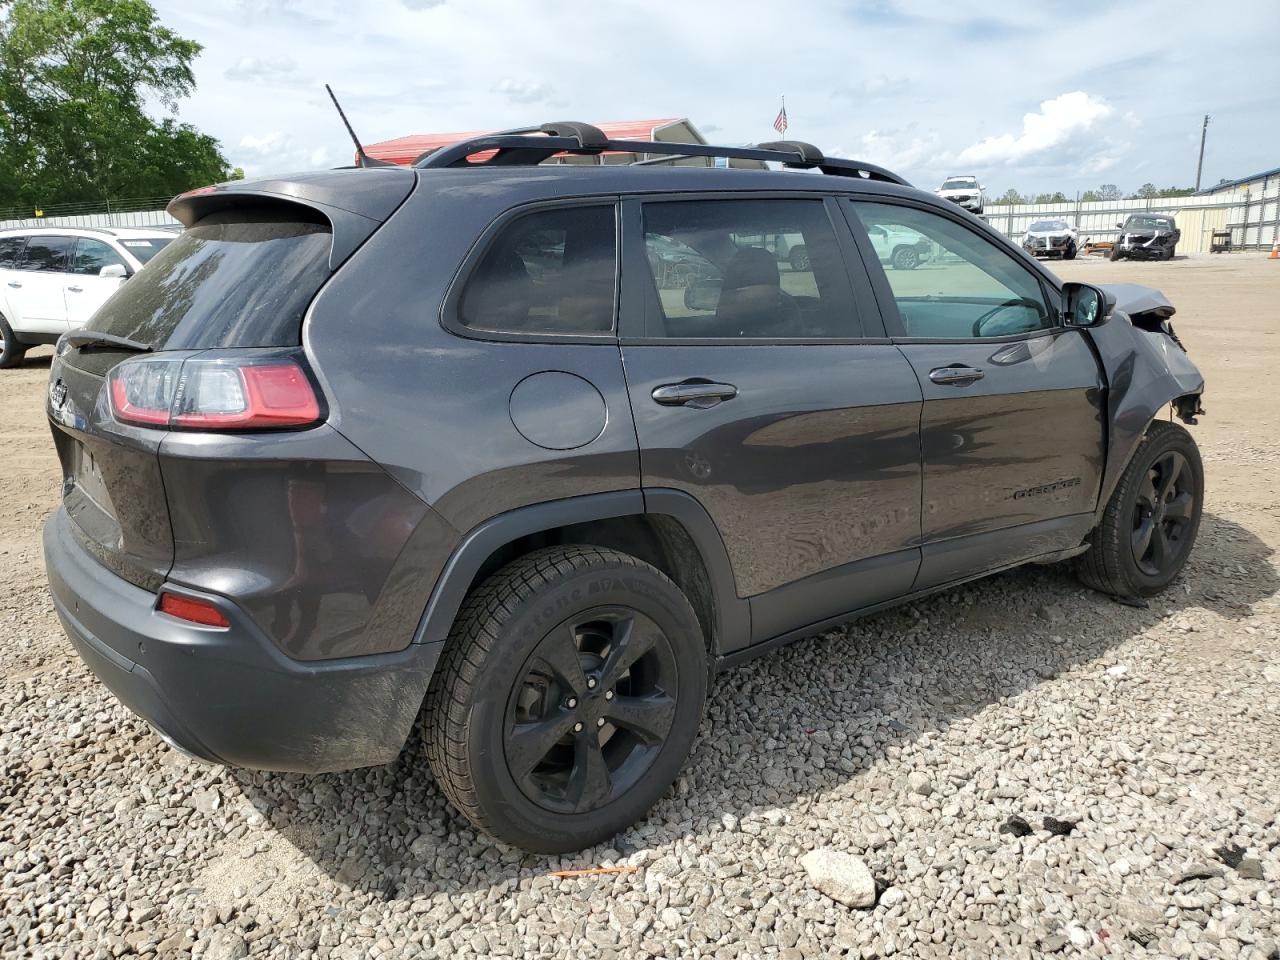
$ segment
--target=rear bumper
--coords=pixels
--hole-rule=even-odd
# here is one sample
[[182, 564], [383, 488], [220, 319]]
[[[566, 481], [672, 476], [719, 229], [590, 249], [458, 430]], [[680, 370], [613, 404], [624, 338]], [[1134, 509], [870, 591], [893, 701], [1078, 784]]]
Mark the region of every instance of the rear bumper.
[[80, 657], [124, 705], [153, 725], [178, 748], [204, 760], [248, 768], [313, 773], [386, 763], [398, 756], [420, 707], [442, 644], [414, 644], [397, 653], [312, 662], [295, 661], [281, 653], [244, 613], [226, 598], [173, 586], [173, 591], [217, 602], [232, 624], [227, 630], [194, 626], [155, 611], [156, 596], [111, 573], [75, 542], [61, 507], [44, 526], [44, 546], [48, 578], [57, 613]]

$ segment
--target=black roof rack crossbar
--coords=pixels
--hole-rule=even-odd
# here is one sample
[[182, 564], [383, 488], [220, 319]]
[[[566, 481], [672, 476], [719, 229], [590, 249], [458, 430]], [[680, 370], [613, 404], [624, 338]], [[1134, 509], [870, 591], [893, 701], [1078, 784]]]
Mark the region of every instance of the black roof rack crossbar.
[[[909, 186], [907, 181], [883, 167], [859, 161], [826, 157], [813, 145], [797, 141], [782, 141], [752, 146], [737, 147], [655, 141], [608, 140], [599, 129], [587, 124], [560, 122], [533, 128], [521, 128], [475, 138], [437, 149], [417, 159], [413, 165], [419, 168], [485, 166], [536, 165], [558, 153], [586, 155], [612, 151], [652, 156], [638, 165], [666, 162], [682, 157], [705, 157], [770, 161], [799, 169], [817, 169], [828, 175], [859, 177]], [[482, 162], [468, 162], [468, 156], [494, 151], [493, 156]]]

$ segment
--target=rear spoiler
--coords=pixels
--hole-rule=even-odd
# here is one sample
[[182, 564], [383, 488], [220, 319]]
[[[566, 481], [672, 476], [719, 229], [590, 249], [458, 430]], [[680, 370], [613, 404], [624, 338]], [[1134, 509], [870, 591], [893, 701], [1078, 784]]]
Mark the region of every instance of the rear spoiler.
[[188, 228], [210, 214], [239, 207], [297, 205], [320, 214], [330, 223], [333, 234], [329, 266], [334, 271], [409, 197], [416, 181], [416, 172], [402, 167], [381, 168], [334, 170], [252, 180], [234, 181], [200, 188], [178, 195], [167, 207], [168, 213]]

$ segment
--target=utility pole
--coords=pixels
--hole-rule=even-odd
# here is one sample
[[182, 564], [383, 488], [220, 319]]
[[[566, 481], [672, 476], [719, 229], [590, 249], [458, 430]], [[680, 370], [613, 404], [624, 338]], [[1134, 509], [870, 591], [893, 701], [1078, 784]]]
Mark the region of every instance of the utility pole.
[[1203, 119], [1202, 132], [1197, 169], [1195, 188], [1196, 192], [1200, 191], [1204, 151], [1208, 124], [1211, 118], [1206, 114]]

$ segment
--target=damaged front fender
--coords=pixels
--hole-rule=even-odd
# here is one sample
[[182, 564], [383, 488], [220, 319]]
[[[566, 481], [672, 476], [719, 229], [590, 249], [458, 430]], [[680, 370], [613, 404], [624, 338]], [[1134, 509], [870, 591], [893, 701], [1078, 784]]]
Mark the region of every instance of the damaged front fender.
[[1109, 429], [1106, 464], [1098, 508], [1100, 514], [1147, 429], [1164, 407], [1172, 404], [1183, 422], [1195, 423], [1205, 380], [1172, 330], [1169, 320], [1175, 309], [1159, 290], [1133, 284], [1101, 285], [1117, 301], [1110, 321], [1087, 329], [1103, 367], [1108, 386]]

